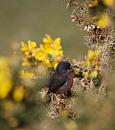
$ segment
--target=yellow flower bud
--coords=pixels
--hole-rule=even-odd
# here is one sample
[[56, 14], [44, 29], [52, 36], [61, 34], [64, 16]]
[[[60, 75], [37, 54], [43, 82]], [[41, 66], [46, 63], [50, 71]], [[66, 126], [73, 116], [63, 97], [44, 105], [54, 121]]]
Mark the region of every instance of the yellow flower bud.
[[23, 100], [24, 96], [24, 87], [22, 86], [18, 86], [16, 87], [15, 88], [13, 94], [13, 98], [15, 101], [19, 101], [18, 102]]
[[[7, 97], [12, 87], [12, 82], [11, 81], [6, 79], [6, 81], [4, 78], [4, 83], [1, 83], [0, 86], [1, 84], [0, 89], [0, 98], [3, 99]], [[1, 81], [0, 80], [0, 82], [1, 82]]]
[[51, 66], [50, 60], [47, 58], [43, 61], [43, 63], [46, 67], [50, 68]]
[[92, 7], [94, 7], [98, 5], [98, 0], [94, 0], [90, 2], [88, 6], [91, 8]]
[[58, 62], [54, 62], [54, 68], [56, 69], [58, 65]]
[[52, 39], [50, 35], [46, 35], [46, 36], [47, 37], [43, 38], [43, 42], [46, 43], [52, 43], [53, 40]]
[[23, 42], [21, 42], [21, 51], [27, 51], [27, 44], [26, 44]]
[[29, 40], [28, 40], [27, 44], [28, 42], [28, 46], [30, 50], [35, 48], [37, 46], [36, 42]]
[[42, 61], [46, 58], [46, 54], [42, 51], [38, 51], [34, 53], [36, 54], [34, 55], [37, 60]]
[[94, 59], [95, 59], [96, 55], [95, 51], [91, 50], [88, 50], [87, 59], [90, 61]]
[[98, 72], [95, 70], [91, 72], [90, 77], [91, 79], [92, 77], [92, 79], [97, 77], [98, 76]]
[[25, 58], [23, 58], [22, 61], [22, 66], [28, 66], [29, 64], [28, 60]]
[[91, 62], [88, 60], [87, 59], [84, 63], [86, 67], [87, 67], [91, 66]]
[[21, 72], [20, 70], [20, 77], [23, 78], [31, 78], [35, 77], [35, 74], [32, 72], [22, 70]]
[[11, 72], [10, 71], [8, 59], [1, 57], [0, 58], [0, 99], [3, 99], [7, 97], [12, 88], [12, 84], [11, 77], [12, 79], [11, 75]]
[[83, 72], [83, 77], [85, 78], [89, 78], [89, 72]]
[[30, 53], [31, 52], [32, 53], [35, 49], [37, 45], [36, 42], [29, 40], [28, 39], [27, 43], [21, 42], [21, 51], [24, 52], [24, 53], [27, 57]]
[[109, 26], [110, 22], [110, 19], [107, 13], [103, 13], [100, 18], [101, 19], [97, 22], [97, 26], [99, 26], [101, 28], [106, 28], [104, 27]]

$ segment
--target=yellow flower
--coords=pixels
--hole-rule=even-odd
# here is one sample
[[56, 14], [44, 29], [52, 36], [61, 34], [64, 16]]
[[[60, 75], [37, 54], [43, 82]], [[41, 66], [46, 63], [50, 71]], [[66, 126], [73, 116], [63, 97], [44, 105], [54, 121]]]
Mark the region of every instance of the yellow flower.
[[29, 64], [28, 60], [25, 58], [23, 58], [22, 61], [22, 66], [28, 66]]
[[91, 62], [89, 60], [85, 60], [84, 63], [85, 66], [87, 67], [91, 66]]
[[12, 88], [11, 74], [9, 66], [9, 64], [8, 60], [2, 57], [0, 57], [0, 99], [3, 99], [7, 97]]
[[91, 79], [92, 77], [92, 79], [97, 77], [98, 76], [98, 72], [95, 70], [91, 72], [90, 77]]
[[115, 1], [113, 0], [103, 0], [104, 4], [108, 6], [113, 6], [115, 3], [114, 4]]
[[94, 60], [96, 56], [96, 55], [95, 51], [91, 50], [88, 50], [87, 59], [90, 61]]
[[55, 49], [51, 46], [47, 47], [45, 50], [45, 46], [43, 51], [47, 56], [47, 54], [51, 54], [54, 50]]
[[47, 57], [43, 62], [43, 64], [47, 66], [49, 68], [50, 68], [52, 64], [51, 63], [49, 59]]
[[53, 40], [51, 37], [52, 36], [47, 35], [43, 40], [43, 42], [44, 43], [40, 44], [40, 49], [39, 47], [38, 51], [35, 52], [35, 58], [40, 61], [46, 66], [49, 68], [52, 67], [56, 68], [54, 67], [56, 67], [58, 63], [56, 63], [53, 61], [59, 62], [57, 61], [63, 57], [63, 53], [62, 49], [61, 44], [60, 45], [61, 39], [59, 38], [57, 38]]
[[83, 72], [83, 74], [82, 74], [84, 78], [89, 78], [89, 72]]
[[25, 55], [27, 56], [31, 53], [33, 52], [37, 45], [36, 42], [29, 40], [28, 39], [27, 43], [21, 42], [21, 51], [24, 52]]
[[28, 58], [34, 57], [37, 61], [38, 59], [38, 64], [39, 62], [41, 63], [47, 67], [47, 68], [54, 67], [54, 68], [56, 67], [58, 63], [57, 63], [63, 56], [63, 52], [61, 44], [61, 39], [59, 38], [57, 38], [53, 40], [50, 35], [46, 35], [46, 36], [47, 37], [43, 38], [43, 42], [41, 43], [39, 48], [36, 47], [36, 43], [32, 41], [29, 40], [27, 43], [22, 42], [21, 45], [21, 49], [24, 53], [25, 55], [25, 59], [24, 57], [22, 65], [24, 66], [28, 64], [29, 63]]
[[97, 22], [97, 26], [101, 28], [105, 28], [107, 25], [108, 27], [110, 23], [110, 19], [107, 13], [103, 13], [100, 17], [99, 21]]
[[31, 78], [35, 77], [35, 74], [32, 72], [22, 70], [20, 73], [20, 77], [23, 78]]
[[46, 58], [46, 54], [42, 51], [38, 50], [39, 51], [36, 51], [34, 55], [37, 60], [42, 61]]
[[[11, 85], [12, 83], [10, 80], [6, 79], [4, 79], [4, 83], [0, 83], [1, 87], [0, 85], [0, 98], [3, 99], [7, 97], [12, 87]], [[1, 81], [0, 80], [0, 82], [1, 82]]]
[[18, 102], [23, 100], [25, 94], [24, 90], [24, 86], [20, 85], [20, 86], [15, 87], [13, 94], [13, 99]]
[[53, 63], [55, 69], [56, 69], [59, 63], [56, 61]]
[[35, 48], [37, 46], [36, 42], [29, 40], [28, 40], [27, 44], [28, 42], [28, 46], [30, 50]]
[[98, 5], [98, 0], [91, 0], [91, 1], [89, 4], [90, 9], [92, 7], [94, 7]]
[[21, 50], [24, 51], [29, 50], [27, 49], [31, 50], [34, 49], [37, 45], [36, 46], [36, 42], [29, 40], [28, 39], [27, 43], [21, 42]]
[[52, 43], [53, 40], [52, 39], [50, 35], [45, 35], [47, 36], [43, 38], [43, 43]]
[[55, 49], [60, 50], [62, 49], [61, 44], [60, 46], [61, 40], [61, 38], [57, 38], [54, 40], [54, 44], [53, 44]]
[[23, 42], [21, 42], [21, 51], [25, 51], [24, 52], [28, 50], [27, 44]]

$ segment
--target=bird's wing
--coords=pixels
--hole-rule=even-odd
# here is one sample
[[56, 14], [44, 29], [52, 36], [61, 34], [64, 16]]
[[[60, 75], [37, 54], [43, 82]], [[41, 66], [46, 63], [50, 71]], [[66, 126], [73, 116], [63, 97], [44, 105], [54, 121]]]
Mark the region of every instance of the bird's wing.
[[49, 80], [49, 86], [48, 84], [49, 89], [48, 93], [54, 92], [65, 84], [67, 80], [67, 76], [63, 75], [60, 75], [56, 73], [54, 73], [54, 74]]

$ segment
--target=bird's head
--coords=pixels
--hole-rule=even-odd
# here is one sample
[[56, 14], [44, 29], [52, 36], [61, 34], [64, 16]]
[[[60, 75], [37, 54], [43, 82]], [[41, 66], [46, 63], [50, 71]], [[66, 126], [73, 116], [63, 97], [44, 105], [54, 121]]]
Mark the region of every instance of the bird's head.
[[57, 72], [63, 73], [67, 72], [67, 71], [72, 69], [71, 66], [71, 64], [67, 61], [61, 61], [58, 65], [56, 69]]

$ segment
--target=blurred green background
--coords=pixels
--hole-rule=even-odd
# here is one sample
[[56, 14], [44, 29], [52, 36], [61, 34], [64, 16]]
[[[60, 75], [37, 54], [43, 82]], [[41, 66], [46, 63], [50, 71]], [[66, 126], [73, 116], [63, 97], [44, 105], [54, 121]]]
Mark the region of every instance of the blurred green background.
[[0, 54], [5, 55], [10, 54], [12, 50], [11, 49], [12, 45], [16, 42], [18, 42], [29, 39], [34, 40], [39, 43], [41, 42], [45, 34], [50, 34], [53, 38], [60, 37], [62, 38], [62, 44], [65, 55], [74, 58], [74, 57], [79, 59], [79, 56], [83, 56], [84, 53], [86, 49], [86, 46], [82, 44], [85, 42], [83, 38], [83, 34], [76, 25], [71, 22], [69, 9], [68, 11], [66, 8], [66, 3], [62, 0], [0, 0], [0, 45], [1, 43], [0, 50]]

